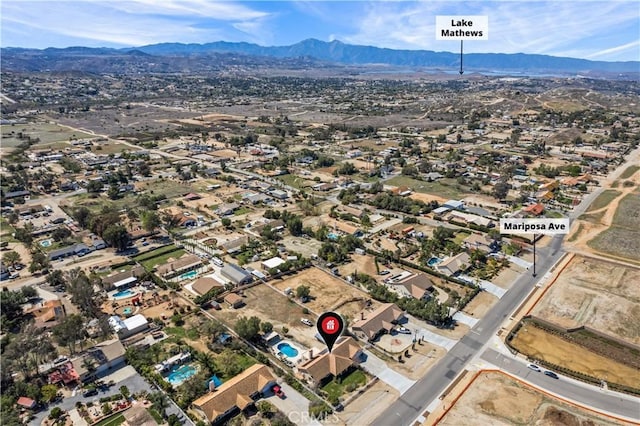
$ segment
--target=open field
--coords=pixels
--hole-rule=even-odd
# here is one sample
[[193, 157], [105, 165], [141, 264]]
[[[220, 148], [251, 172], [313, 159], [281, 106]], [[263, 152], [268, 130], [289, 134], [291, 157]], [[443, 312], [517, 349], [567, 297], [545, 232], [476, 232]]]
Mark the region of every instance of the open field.
[[628, 179], [640, 170], [640, 166], [634, 165], [626, 168], [619, 178], [622, 179]]
[[21, 124], [9, 125], [1, 127], [2, 137], [2, 147], [15, 147], [26, 140], [19, 139], [18, 134], [22, 133], [23, 137], [29, 136], [33, 140], [37, 138], [41, 140], [34, 146], [40, 148], [47, 148], [49, 144], [60, 142], [67, 142], [73, 139], [83, 139], [96, 137], [94, 135], [76, 130], [72, 130], [68, 128], [54, 124], [46, 123], [25, 123]]
[[404, 176], [397, 176], [386, 181], [385, 184], [393, 186], [407, 186], [416, 192], [435, 195], [442, 199], [442, 197], [449, 199], [458, 199], [462, 198], [469, 193], [464, 188], [460, 189], [458, 183], [453, 179], [444, 179], [434, 182], [421, 181]]
[[462, 311], [476, 318], [480, 318], [484, 316], [493, 305], [498, 301], [497, 297], [485, 291], [482, 291], [472, 299]]
[[640, 372], [636, 369], [590, 351], [579, 345], [567, 341], [529, 323], [523, 325], [511, 341], [512, 346], [520, 352], [530, 357], [537, 359], [599, 379], [603, 379], [609, 383], [614, 383], [634, 388], [638, 387], [638, 376]]
[[640, 344], [640, 295], [636, 289], [640, 281], [640, 269], [634, 268], [596, 259], [576, 256], [564, 270], [543, 298], [533, 310], [532, 314], [566, 328], [571, 328], [584, 325], [636, 344]]
[[589, 212], [601, 209], [607, 206], [620, 195], [621, 195], [621, 191], [611, 190], [605, 190], [593, 201], [587, 210]]
[[441, 425], [455, 426], [464, 425], [490, 425], [494, 426], [511, 425], [570, 425], [574, 426], [613, 425], [623, 424], [570, 405], [542, 393], [527, 385], [498, 372], [482, 372], [472, 383], [462, 396], [439, 423]]
[[[365, 293], [361, 292], [338, 279], [317, 268], [309, 268], [283, 280], [276, 280], [272, 282], [272, 285], [282, 291], [289, 287], [295, 291], [298, 286], [305, 285], [310, 287], [311, 300], [304, 304], [308, 309], [318, 314], [328, 311], [334, 310], [350, 320], [365, 307], [364, 302], [370, 298]], [[358, 301], [348, 302], [355, 299]]]
[[152, 181], [142, 183], [137, 187], [138, 191], [142, 191], [147, 190], [152, 195], [164, 194], [168, 199], [184, 195], [194, 190], [190, 185], [167, 179], [159, 179]]
[[621, 198], [612, 220], [611, 227], [598, 235], [587, 243], [589, 246], [599, 251], [617, 256], [631, 259], [636, 261], [640, 260], [640, 192], [636, 190]]

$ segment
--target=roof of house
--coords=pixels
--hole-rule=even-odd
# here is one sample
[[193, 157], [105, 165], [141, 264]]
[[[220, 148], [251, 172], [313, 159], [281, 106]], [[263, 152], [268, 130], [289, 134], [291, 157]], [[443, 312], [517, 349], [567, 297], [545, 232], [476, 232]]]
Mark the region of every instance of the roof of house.
[[30, 398], [22, 396], [18, 398], [17, 403], [19, 405], [26, 408], [32, 408], [36, 405], [36, 401]]
[[477, 248], [480, 246], [489, 246], [492, 240], [484, 234], [473, 233], [466, 237], [462, 242], [468, 245]]
[[215, 390], [195, 400], [192, 405], [202, 411], [210, 422], [212, 421], [235, 406], [242, 410], [253, 402], [251, 395], [262, 390], [272, 382], [276, 380], [264, 364], [255, 364], [243, 372], [224, 383]]
[[433, 281], [424, 273], [419, 273], [403, 281], [399, 284], [406, 288], [409, 293], [414, 297], [419, 299], [423, 297], [426, 292], [432, 292], [434, 289]]
[[243, 303], [243, 298], [237, 294], [235, 293], [229, 293], [228, 295], [224, 297], [224, 301], [230, 305], [234, 305], [238, 303]]
[[192, 290], [201, 295], [203, 295], [215, 288], [220, 288], [225, 286], [216, 280], [212, 278], [208, 277], [201, 277], [196, 280], [192, 285]]
[[106, 364], [120, 357], [124, 356], [125, 352], [124, 347], [118, 338], [106, 341], [102, 342], [87, 350], [87, 352], [72, 360], [73, 368], [78, 375], [81, 376], [88, 372], [86, 365], [83, 361], [86, 357], [92, 359], [95, 367]]
[[178, 271], [189, 268], [202, 263], [202, 260], [197, 255], [193, 254], [186, 254], [181, 257], [171, 262], [158, 266], [157, 269], [158, 274], [165, 275], [172, 271]]
[[298, 370], [311, 376], [316, 384], [329, 375], [338, 376], [354, 365], [356, 361], [361, 349], [354, 339], [350, 337], [343, 336], [336, 342], [331, 353], [326, 348], [321, 354], [298, 366]]
[[56, 308], [62, 308], [61, 311], [65, 312], [62, 302], [59, 300], [49, 300], [44, 302], [41, 307], [36, 307], [26, 312], [31, 314], [35, 317], [37, 321], [42, 322], [47, 322], [56, 319]]
[[356, 233], [359, 229], [357, 226], [344, 222], [337, 220], [333, 220], [333, 219], [327, 222], [327, 226], [331, 228], [336, 229], [349, 235], [352, 235]]
[[123, 323], [128, 330], [132, 330], [141, 326], [147, 325], [148, 323], [147, 319], [141, 314], [136, 314], [124, 320], [123, 319]]
[[247, 236], [243, 235], [236, 238], [232, 239], [220, 244], [220, 248], [230, 253], [238, 250], [244, 245], [248, 243], [249, 239]]
[[125, 420], [124, 424], [130, 426], [157, 426], [158, 424], [148, 410], [144, 407], [140, 405], [136, 405], [123, 412], [123, 416]]
[[457, 255], [449, 258], [436, 265], [436, 269], [445, 269], [453, 274], [461, 270], [461, 265], [470, 265], [470, 256], [466, 252], [462, 252]]
[[372, 312], [364, 314], [365, 318], [354, 322], [352, 328], [360, 330], [371, 339], [373, 338], [382, 330], [390, 331], [393, 327], [393, 323], [399, 320], [404, 316], [404, 312], [396, 305], [392, 303], [384, 304]]
[[274, 257], [269, 259], [262, 262], [262, 264], [265, 268], [269, 269], [276, 268], [281, 265], [285, 263], [285, 262], [286, 261], [279, 257]]
[[130, 277], [140, 277], [145, 273], [145, 269], [140, 265], [135, 265], [130, 270], [116, 273], [103, 278], [103, 283], [111, 285]]
[[537, 216], [541, 214], [544, 210], [544, 205], [540, 203], [536, 203], [538, 204], [533, 204], [523, 208], [523, 212], [530, 213]]

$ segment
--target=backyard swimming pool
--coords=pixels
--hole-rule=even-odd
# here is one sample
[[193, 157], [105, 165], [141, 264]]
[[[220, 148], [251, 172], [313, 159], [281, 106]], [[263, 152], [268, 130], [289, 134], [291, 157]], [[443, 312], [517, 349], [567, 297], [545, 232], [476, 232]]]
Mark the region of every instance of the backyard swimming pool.
[[189, 271], [179, 276], [179, 279], [182, 280], [194, 278], [198, 275], [198, 272], [196, 271]]
[[126, 315], [131, 315], [129, 314], [133, 313], [133, 308], [131, 307], [126, 307], [124, 308], [123, 309], [123, 313]]
[[433, 257], [429, 259], [427, 263], [428, 265], [428, 266], [432, 267], [442, 262], [442, 259], [435, 257]]
[[331, 240], [336, 241], [339, 239], [339, 235], [331, 232], [327, 234], [327, 238]]
[[283, 342], [283, 343], [278, 344], [277, 349], [288, 358], [294, 358], [298, 356], [299, 355], [299, 351], [288, 343], [287, 342]]
[[125, 290], [119, 291], [113, 294], [112, 293], [112, 298], [115, 299], [119, 299], [128, 298], [133, 296], [136, 295], [136, 292], [132, 290], [129, 289]]
[[165, 378], [169, 383], [175, 386], [180, 384], [191, 377], [197, 373], [197, 369], [193, 365], [189, 364], [183, 364], [185, 365], [173, 366], [169, 371], [169, 372]]
[[40, 245], [45, 248], [50, 247], [52, 243], [50, 239], [46, 239], [48, 240], [43, 240], [39, 242]]

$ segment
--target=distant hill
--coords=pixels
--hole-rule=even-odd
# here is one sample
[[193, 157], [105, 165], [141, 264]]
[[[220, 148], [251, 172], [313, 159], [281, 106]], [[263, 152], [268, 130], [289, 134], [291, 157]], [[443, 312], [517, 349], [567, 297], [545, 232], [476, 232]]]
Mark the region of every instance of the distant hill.
[[[346, 44], [339, 41], [325, 42], [314, 39], [308, 39], [292, 45], [267, 47], [244, 42], [236, 43], [221, 41], [203, 44], [164, 43], [124, 49], [94, 48], [79, 47], [38, 49], [2, 48], [2, 69], [33, 71], [53, 70], [62, 71], [70, 70], [94, 72], [190, 72], [219, 70], [230, 64], [249, 66], [259, 64], [267, 66], [298, 67], [326, 66], [330, 63], [346, 65], [365, 65], [374, 64], [417, 69], [430, 68], [456, 70], [459, 65], [459, 53], [418, 50], [401, 50]], [[594, 61], [581, 59], [529, 54], [519, 54], [474, 53], [464, 55], [464, 71], [502, 71], [532, 73], [640, 73], [640, 61], [616, 62]]]

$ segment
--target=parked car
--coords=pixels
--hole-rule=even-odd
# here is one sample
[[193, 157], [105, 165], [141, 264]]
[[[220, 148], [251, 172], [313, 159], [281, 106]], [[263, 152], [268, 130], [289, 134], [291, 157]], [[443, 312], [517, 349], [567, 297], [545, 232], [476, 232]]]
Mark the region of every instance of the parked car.
[[400, 326], [401, 327], [397, 327], [396, 330], [398, 333], [405, 334], [411, 334], [411, 332], [408, 328]]
[[390, 271], [388, 270], [383, 270], [381, 271], [380, 271], [379, 275], [386, 275], [390, 273]]
[[282, 399], [285, 399], [286, 397], [285, 393], [283, 392], [281, 387], [278, 385], [274, 385], [272, 388], [272, 390], [276, 396], [277, 396]]
[[545, 372], [544, 370], [544, 374], [547, 376], [555, 379], [559, 379], [559, 376], [555, 373], [551, 371], [546, 370]]
[[312, 320], [311, 322], [310, 320], [306, 318], [302, 318], [301, 321], [304, 324], [311, 327], [312, 326], [313, 326]]
[[537, 372], [541, 372], [541, 370], [537, 365], [533, 364], [528, 364], [528, 368]]

